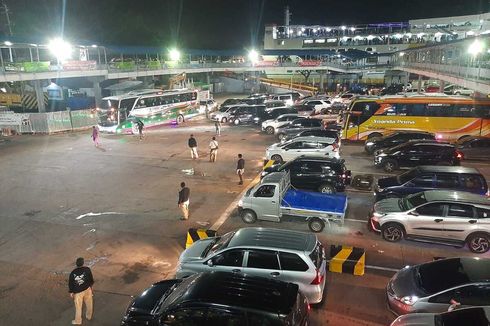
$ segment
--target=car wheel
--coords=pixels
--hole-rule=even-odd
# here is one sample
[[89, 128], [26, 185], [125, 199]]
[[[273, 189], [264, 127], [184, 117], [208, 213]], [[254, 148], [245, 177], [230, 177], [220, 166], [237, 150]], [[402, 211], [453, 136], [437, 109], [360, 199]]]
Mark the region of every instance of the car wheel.
[[279, 135], [277, 136], [280, 141], [281, 141], [287, 136], [283, 133], [279, 133], [281, 134], [277, 134]]
[[184, 116], [181, 114], [179, 114], [176, 120], [177, 125], [178, 124], [182, 124], [185, 120], [184, 121]]
[[489, 235], [482, 233], [475, 233], [477, 234], [470, 235], [470, 236], [467, 241], [468, 246], [471, 252], [480, 254], [482, 253], [486, 253], [490, 248], [490, 239]]
[[257, 216], [255, 212], [251, 210], [247, 209], [241, 212], [241, 217], [244, 222], [248, 224], [251, 224], [256, 222], [257, 220]]
[[392, 160], [387, 160], [383, 163], [383, 167], [386, 172], [392, 172], [397, 169], [397, 165], [396, 161]]
[[370, 156], [371, 155], [373, 154], [375, 150], [372, 148], [365, 147], [366, 154], [367, 152]]
[[222, 123], [226, 123], [227, 122], [227, 118], [225, 117], [224, 116], [221, 120]]
[[384, 240], [391, 242], [397, 242], [403, 239], [404, 235], [404, 230], [402, 226], [398, 224], [394, 223], [389, 223], [387, 224], [382, 226], [382, 236]]
[[373, 138], [379, 138], [383, 136], [382, 134], [378, 133], [374, 132], [376, 133], [372, 133], [367, 136], [367, 140], [368, 138], [369, 140]]
[[317, 218], [311, 218], [308, 223], [309, 229], [313, 232], [318, 233], [324, 230], [325, 224], [321, 219]]
[[336, 192], [334, 187], [332, 185], [328, 184], [323, 184], [319, 187], [318, 191], [322, 193], [331, 194], [332, 194]]
[[240, 124], [240, 120], [239, 119], [235, 119], [234, 122], [235, 125], [239, 125]]
[[276, 154], [277, 155], [273, 155], [271, 158], [271, 160], [272, 160], [277, 163], [282, 163], [283, 161], [282, 157], [281, 156]]
[[267, 126], [265, 130], [267, 134], [271, 135], [274, 134], [274, 127], [271, 126]]
[[455, 95], [461, 95], [461, 92], [455, 92]]

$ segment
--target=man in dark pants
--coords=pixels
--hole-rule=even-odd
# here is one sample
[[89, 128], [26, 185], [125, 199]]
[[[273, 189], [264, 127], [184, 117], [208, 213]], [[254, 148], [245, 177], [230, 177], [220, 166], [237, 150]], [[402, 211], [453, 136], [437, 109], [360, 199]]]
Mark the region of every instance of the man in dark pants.
[[85, 303], [86, 309], [86, 319], [91, 321], [93, 312], [93, 298], [92, 287], [94, 283], [92, 273], [89, 267], [84, 266], [84, 259], [81, 257], [76, 259], [76, 268], [70, 273], [68, 282], [70, 295], [74, 300], [76, 312], [75, 313], [75, 318], [71, 323], [75, 325], [82, 325], [82, 309], [83, 303]]
[[182, 212], [182, 215], [181, 220], [188, 220], [189, 216], [189, 207], [190, 189], [186, 186], [185, 182], [181, 182], [180, 187], [181, 185], [181, 191], [180, 189], [179, 194], [178, 205]]
[[242, 156], [242, 154], [238, 154], [238, 158], [236, 172], [238, 174], [240, 181], [239, 180], [239, 185], [243, 185], [243, 178], [242, 178], [244, 171], [245, 161]]
[[142, 132], [144, 127], [144, 123], [139, 119], [136, 121], [139, 134], [139, 139], [142, 140], [143, 136]]
[[199, 158], [197, 150], [197, 143], [196, 139], [195, 139], [193, 134], [191, 134], [189, 139], [188, 140], [188, 145], [191, 151], [191, 158], [193, 159], [197, 159]]

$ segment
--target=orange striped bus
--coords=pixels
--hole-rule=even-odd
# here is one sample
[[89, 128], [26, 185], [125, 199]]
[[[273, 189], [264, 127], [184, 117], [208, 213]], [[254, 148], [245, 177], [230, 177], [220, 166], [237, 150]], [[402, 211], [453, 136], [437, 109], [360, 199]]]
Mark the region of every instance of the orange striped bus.
[[374, 137], [379, 137], [399, 130], [424, 131], [434, 133], [437, 139], [447, 141], [455, 141], [468, 136], [490, 136], [490, 99], [475, 99], [467, 97], [457, 96], [431, 95], [416, 94], [418, 95], [375, 97], [361, 97], [353, 100], [343, 117], [342, 138], [352, 140], [363, 140]]

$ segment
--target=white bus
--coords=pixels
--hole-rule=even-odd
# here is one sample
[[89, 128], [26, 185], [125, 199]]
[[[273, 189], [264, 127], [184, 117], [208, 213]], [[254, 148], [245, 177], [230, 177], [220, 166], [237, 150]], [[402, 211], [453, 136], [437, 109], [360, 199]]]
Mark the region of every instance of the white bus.
[[143, 90], [133, 91], [123, 95], [107, 97], [103, 98], [101, 107], [97, 109], [99, 120], [99, 129], [101, 132], [118, 133], [137, 133], [137, 128], [136, 121], [141, 120], [144, 124], [146, 129], [170, 123], [182, 123], [187, 119], [198, 114], [199, 105], [198, 90], [186, 90], [188, 89], [166, 91], [154, 89]]

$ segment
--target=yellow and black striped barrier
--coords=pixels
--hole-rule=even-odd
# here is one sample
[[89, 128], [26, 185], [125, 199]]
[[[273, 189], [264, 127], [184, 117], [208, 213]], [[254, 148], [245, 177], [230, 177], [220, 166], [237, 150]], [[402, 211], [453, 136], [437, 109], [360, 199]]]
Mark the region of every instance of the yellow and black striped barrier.
[[364, 249], [348, 246], [335, 245], [331, 245], [330, 251], [331, 259], [329, 265], [329, 270], [330, 272], [351, 274], [360, 276], [364, 275], [365, 265], [365, 253]]
[[186, 248], [190, 247], [194, 242], [211, 237], [215, 237], [217, 233], [217, 231], [213, 230], [190, 228], [187, 233]]
[[263, 170], [267, 169], [267, 168], [272, 166], [273, 164], [274, 166], [275, 161], [273, 160], [264, 160], [264, 163]]

